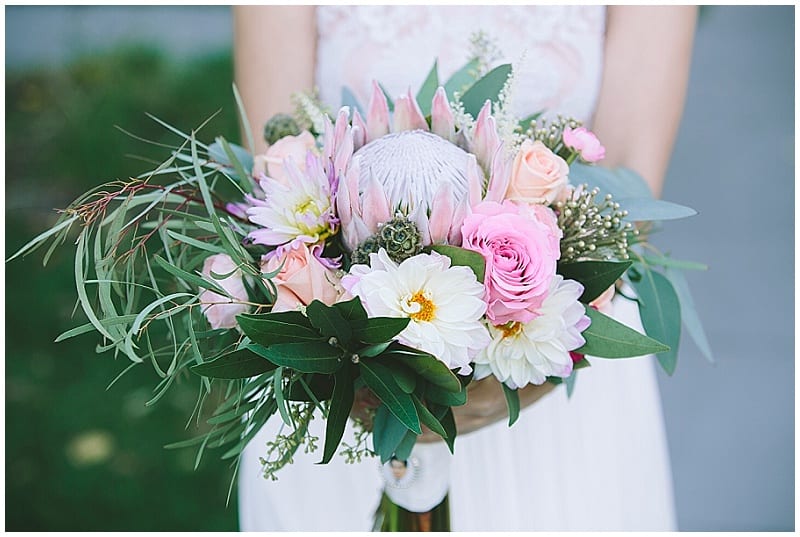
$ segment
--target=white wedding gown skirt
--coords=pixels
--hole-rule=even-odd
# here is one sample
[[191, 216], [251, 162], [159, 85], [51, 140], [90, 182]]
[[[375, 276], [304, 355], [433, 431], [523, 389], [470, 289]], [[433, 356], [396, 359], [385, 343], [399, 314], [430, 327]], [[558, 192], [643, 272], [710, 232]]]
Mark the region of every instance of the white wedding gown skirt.
[[[569, 400], [563, 385], [524, 411], [512, 429], [503, 421], [457, 439], [450, 467], [451, 523], [453, 530], [517, 531], [552, 530], [675, 530], [671, 473], [653, 357], [611, 360], [591, 358], [591, 367], [578, 372], [574, 395]], [[543, 109], [591, 120], [601, 78], [605, 12], [603, 7], [519, 6], [435, 6], [318, 6], [317, 82], [324, 102], [338, 104], [342, 85], [348, 85], [362, 103], [366, 103], [372, 77], [382, 82], [394, 96], [420, 86], [436, 54], [442, 81], [466, 61], [467, 40], [472, 31], [481, 29], [496, 40], [505, 61], [525, 57], [517, 69], [517, 97], [513, 104], [520, 115]], [[298, 453], [293, 464], [279, 471], [277, 482], [262, 478], [259, 457], [266, 453], [266, 441], [273, 439], [282, 420], [276, 415], [244, 450], [239, 473], [239, 507], [241, 530], [369, 531], [384, 483], [376, 458], [348, 466], [338, 454], [328, 465], [317, 465], [322, 449], [312, 454]], [[636, 304], [619, 297], [614, 302], [614, 317], [641, 330]], [[423, 486], [447, 465], [420, 465], [417, 486]], [[311, 432], [324, 441], [324, 423], [319, 418], [312, 423]], [[424, 454], [438, 449], [427, 444], [414, 450]], [[344, 441], [352, 440], [352, 430], [348, 428]]]

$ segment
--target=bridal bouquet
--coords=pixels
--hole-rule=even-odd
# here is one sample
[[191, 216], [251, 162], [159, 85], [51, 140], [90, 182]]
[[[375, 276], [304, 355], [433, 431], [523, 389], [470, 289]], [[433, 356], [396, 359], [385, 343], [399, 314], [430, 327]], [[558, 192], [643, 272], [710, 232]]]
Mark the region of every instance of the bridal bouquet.
[[[78, 302], [89, 322], [60, 335], [60, 340], [95, 331], [103, 337], [96, 350], [127, 356], [131, 367], [148, 361], [161, 379], [152, 402], [156, 402], [174, 381], [198, 381], [197, 423], [209, 405], [214, 406], [198, 437], [169, 446], [199, 446], [199, 457], [206, 448], [224, 448], [222, 459], [235, 459], [268, 419], [282, 420], [285, 428], [264, 448], [264, 475], [272, 478], [302, 445], [308, 451], [318, 447], [307, 426], [315, 413], [324, 417], [326, 427], [320, 462], [327, 463], [339, 450], [351, 461], [373, 453], [383, 461], [407, 459], [424, 426], [442, 437], [453, 450], [457, 431], [452, 408], [468, 403], [468, 383], [492, 375], [504, 386], [511, 426], [519, 414], [518, 390], [530, 384], [566, 383], [571, 391], [577, 370], [590, 366], [586, 356], [609, 359], [655, 354], [670, 374], [675, 366], [682, 310], [693, 335], [703, 341], [687, 289], [677, 269], [698, 267], [663, 255], [645, 242], [653, 222], [692, 215], [692, 209], [653, 199], [643, 181], [631, 171], [598, 168], [605, 150], [595, 135], [572, 118], [515, 117], [510, 111], [514, 74], [509, 64], [480, 75], [473, 61], [441, 85], [435, 64], [420, 91], [391, 100], [377, 82], [365, 109], [352, 99], [331, 118], [310, 95], [297, 96], [298, 113], [273, 117], [264, 128], [269, 150], [258, 156], [219, 137], [209, 144], [164, 123], [181, 140], [164, 163], [141, 176], [104, 185], [84, 194], [62, 212], [59, 222], [16, 253], [27, 254], [51, 240], [50, 252], [77, 232], [74, 270]], [[613, 294], [635, 292], [647, 335], [632, 330], [603, 313]], [[356, 399], [372, 400], [370, 420], [360, 420], [356, 445], [339, 445]]]

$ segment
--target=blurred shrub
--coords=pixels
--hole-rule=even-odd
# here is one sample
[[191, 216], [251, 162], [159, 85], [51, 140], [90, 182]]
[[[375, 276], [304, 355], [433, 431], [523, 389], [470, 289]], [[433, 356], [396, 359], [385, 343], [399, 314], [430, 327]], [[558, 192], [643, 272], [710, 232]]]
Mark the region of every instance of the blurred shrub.
[[[107, 392], [104, 388], [129, 364], [126, 359], [93, 353], [98, 338], [90, 333], [57, 345], [52, 342], [58, 334], [85, 321], [75, 309], [71, 249], [65, 244], [43, 269], [39, 252], [6, 265], [6, 528], [13, 531], [48, 530], [76, 531], [235, 530], [237, 526], [235, 490], [229, 507], [225, 505], [231, 471], [212, 451], [194, 472], [194, 450], [163, 450], [164, 444], [192, 436], [194, 424], [184, 430], [196, 398], [195, 380], [176, 386], [154, 407], [144, 407], [158, 378], [147, 364], [134, 368]], [[127, 49], [96, 57], [88, 57], [62, 69], [6, 74], [6, 258], [57, 218], [53, 208], [64, 207], [88, 187], [113, 179], [136, 175], [153, 167], [141, 158], [162, 162], [168, 155], [167, 150], [140, 142], [116, 129], [115, 124], [143, 138], [174, 144], [178, 139], [145, 115], [146, 111], [183, 130], [191, 129], [221, 108], [221, 112], [200, 134], [201, 139], [221, 135], [238, 142], [238, 126], [231, 86], [233, 75], [229, 51], [184, 65], [174, 65], [150, 49]]]

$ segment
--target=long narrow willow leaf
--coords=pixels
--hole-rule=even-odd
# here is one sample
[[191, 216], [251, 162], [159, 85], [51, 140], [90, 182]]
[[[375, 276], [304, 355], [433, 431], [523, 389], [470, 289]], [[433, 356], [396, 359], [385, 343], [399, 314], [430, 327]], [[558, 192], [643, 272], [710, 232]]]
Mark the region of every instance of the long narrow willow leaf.
[[202, 288], [208, 289], [223, 296], [234, 299], [228, 292], [218, 285], [202, 277], [187, 272], [169, 263], [157, 255], [153, 258], [159, 266], [174, 276], [182, 280]]
[[255, 154], [255, 147], [253, 135], [244, 105], [235, 83], [233, 83], [232, 87], [240, 118], [243, 130], [245, 134], [249, 150], [251, 154]]
[[90, 304], [84, 283], [84, 257], [88, 255], [85, 242], [89, 231], [85, 230], [79, 236], [77, 242], [76, 249], [74, 275], [76, 283], [76, 287], [79, 301], [83, 310], [91, 324], [103, 335], [112, 340], [116, 338], [101, 323]]
[[[146, 114], [149, 118], [158, 123], [172, 132], [182, 137], [186, 140], [190, 140], [193, 136], [188, 135], [176, 128], [168, 124], [154, 116], [146, 112]], [[201, 143], [197, 143], [200, 147], [207, 151], [208, 151], [208, 146]], [[213, 118], [217, 114], [213, 114], [209, 119]]]
[[[130, 332], [135, 333], [139, 331], [146, 316], [161, 305], [179, 298], [190, 297], [196, 300], [196, 296], [188, 293], [183, 293], [179, 292], [168, 295], [152, 302], [139, 313], [134, 321], [134, 322]], [[180, 305], [181, 308], [187, 307], [192, 300]]]
[[[91, 323], [87, 323], [66, 331], [59, 335], [54, 341], [56, 343], [96, 330], [95, 326]], [[103, 326], [113, 326], [123, 324], [128, 324], [136, 319], [136, 315], [122, 315], [114, 318], [106, 318], [99, 321]]]
[[42, 233], [27, 243], [14, 254], [10, 258], [6, 259], [6, 263], [39, 247], [43, 241], [56, 234], [65, 228], [69, 229], [74, 222], [79, 218], [75, 215], [52, 228]]
[[217, 245], [201, 241], [183, 234], [175, 232], [176, 231], [167, 230], [167, 234], [174, 239], [194, 247], [214, 253], [226, 253], [225, 249]]

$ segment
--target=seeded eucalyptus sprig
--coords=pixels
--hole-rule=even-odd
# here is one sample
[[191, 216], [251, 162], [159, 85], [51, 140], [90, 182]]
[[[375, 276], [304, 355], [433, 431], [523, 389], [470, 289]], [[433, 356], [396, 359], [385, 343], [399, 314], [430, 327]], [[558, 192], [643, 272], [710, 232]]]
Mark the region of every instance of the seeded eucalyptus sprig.
[[557, 202], [555, 206], [557, 215], [559, 228], [564, 231], [561, 241], [562, 263], [584, 259], [605, 260], [629, 260], [629, 236], [636, 237], [639, 233], [630, 222], [623, 221], [628, 213], [620, 208], [620, 204], [613, 201], [612, 195], [608, 194], [601, 200], [595, 200], [600, 191], [596, 188], [589, 190], [587, 185], [581, 185], [576, 190], [572, 197], [565, 202]]

